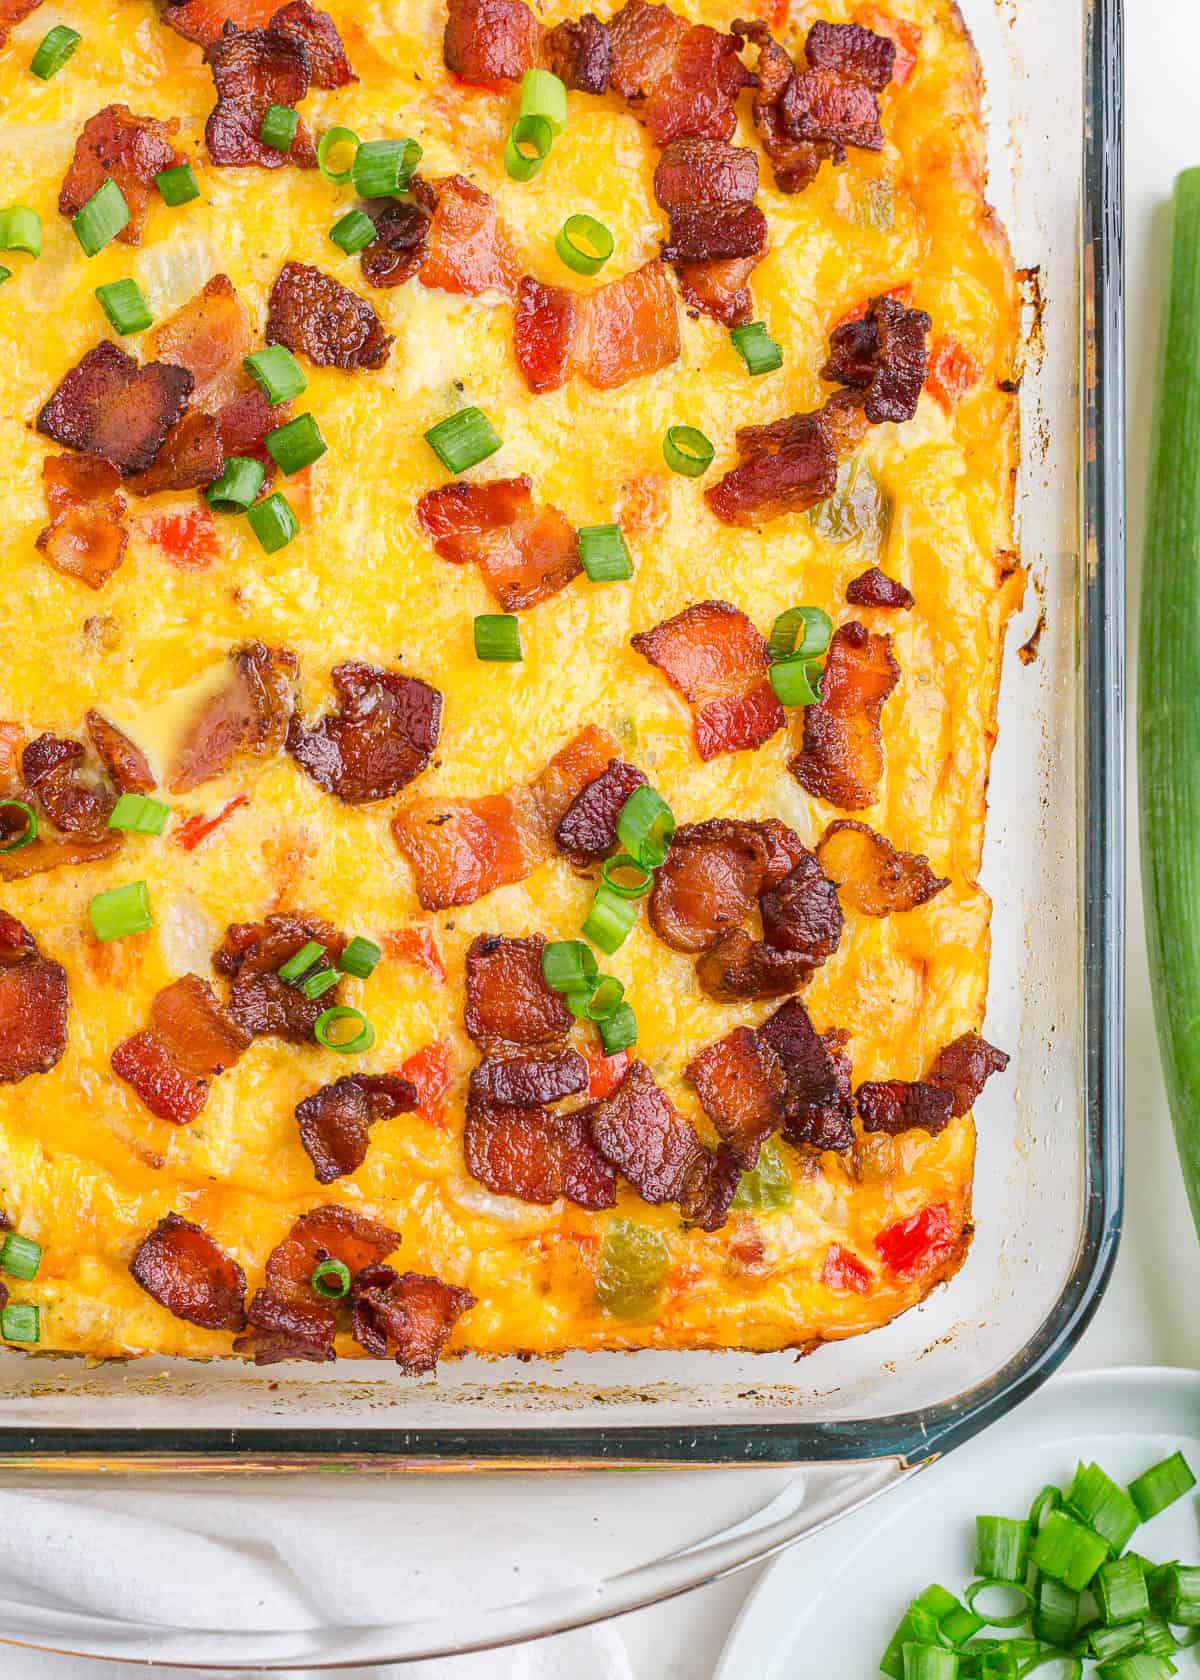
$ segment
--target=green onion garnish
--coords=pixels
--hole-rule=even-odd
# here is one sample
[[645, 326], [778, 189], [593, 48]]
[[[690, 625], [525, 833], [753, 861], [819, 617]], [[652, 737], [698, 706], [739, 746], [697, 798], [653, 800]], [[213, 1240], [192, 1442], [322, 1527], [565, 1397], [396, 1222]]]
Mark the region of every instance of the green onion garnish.
[[581, 528], [578, 533], [578, 550], [581, 563], [588, 578], [593, 582], [618, 581], [633, 577], [632, 561], [622, 531], [617, 524]]
[[1032, 1625], [1035, 1637], [1060, 1648], [1069, 1645], [1074, 1636], [1079, 1616], [1079, 1593], [1048, 1577], [1042, 1575], [1038, 1582]]
[[298, 988], [301, 993], [310, 1000], [314, 1000], [339, 983], [340, 975], [336, 970], [324, 968], [309, 975], [300, 982]]
[[1168, 1572], [1165, 1605], [1166, 1618], [1171, 1624], [1192, 1627], [1200, 1626], [1200, 1567], [1187, 1567], [1174, 1563]]
[[201, 195], [191, 164], [186, 163], [160, 172], [154, 178], [161, 196], [166, 204], [173, 207], [192, 201]]
[[569, 990], [561, 994], [564, 1002], [572, 1015], [579, 1020], [588, 1020], [588, 1007], [590, 1003], [592, 993], [591, 988]]
[[293, 509], [281, 492], [275, 492], [262, 501], [247, 508], [246, 516], [261, 546], [266, 553], [273, 553], [285, 546], [299, 533], [300, 525]]
[[575, 272], [588, 277], [598, 273], [613, 254], [614, 240], [612, 233], [604, 224], [587, 214], [574, 214], [566, 220], [556, 237], [556, 251], [563, 263]]
[[674, 471], [688, 477], [700, 477], [711, 464], [715, 453], [714, 447], [710, 440], [697, 428], [681, 425], [669, 427], [664, 437], [663, 452], [667, 465]]
[[[358, 136], [346, 127], [335, 126], [325, 132], [318, 143], [317, 150], [318, 167], [325, 178], [334, 185], [346, 185], [352, 180], [354, 160], [360, 144]], [[335, 149], [342, 146], [354, 148], [344, 169], [336, 170], [331, 166], [330, 158]]]
[[15, 852], [30, 844], [36, 839], [38, 832], [38, 818], [35, 809], [23, 801], [13, 798], [0, 799], [0, 813], [10, 810], [19, 811], [24, 819], [24, 828], [14, 837], [0, 844], [0, 853]]
[[783, 365], [783, 353], [780, 345], [769, 336], [763, 323], [758, 321], [731, 329], [730, 336], [734, 348], [742, 358], [750, 374], [756, 376], [776, 370]]
[[299, 114], [294, 108], [273, 104], [268, 107], [260, 125], [259, 136], [260, 144], [285, 154], [290, 148], [299, 122]]
[[905, 1644], [936, 1643], [940, 1637], [940, 1628], [943, 1618], [957, 1609], [963, 1609], [958, 1599], [945, 1588], [937, 1584], [932, 1584], [912, 1602], [889, 1644], [880, 1663], [880, 1670], [892, 1680], [904, 1680], [903, 1648]]
[[1164, 1618], [1155, 1612], [1144, 1619], [1141, 1625], [1141, 1636], [1142, 1648], [1150, 1654], [1170, 1658], [1180, 1647]]
[[[359, 1011], [348, 1006], [340, 1005], [326, 1010], [318, 1017], [314, 1027], [314, 1033], [317, 1040], [323, 1047], [341, 1054], [355, 1054], [364, 1053], [372, 1047], [375, 1041], [375, 1030], [369, 1020]], [[354, 1021], [358, 1023], [358, 1030], [352, 1037], [344, 1041], [332, 1038], [330, 1034], [331, 1028], [342, 1021]]]
[[1052, 1484], [1046, 1484], [1036, 1497], [1031, 1507], [1029, 1517], [1032, 1532], [1036, 1537], [1049, 1513], [1061, 1505], [1061, 1491]]
[[1106, 1542], [1114, 1553], [1119, 1553], [1124, 1549], [1140, 1521], [1138, 1510], [1130, 1496], [1095, 1463], [1085, 1466], [1079, 1465], [1066, 1495], [1066, 1503], [1077, 1516]]
[[1062, 1510], [1055, 1510], [1046, 1519], [1033, 1546], [1032, 1561], [1038, 1570], [1076, 1591], [1081, 1591], [1089, 1585], [1100, 1566], [1108, 1556], [1108, 1545], [1099, 1535]]
[[131, 212], [117, 183], [109, 176], [73, 218], [71, 225], [78, 241], [86, 256], [93, 257], [129, 224]]
[[474, 620], [474, 644], [476, 655], [480, 660], [495, 662], [521, 662], [523, 658], [518, 619], [513, 615], [503, 614], [499, 615], [479, 615]]
[[162, 802], [142, 794], [121, 793], [108, 819], [107, 826], [112, 829], [157, 836], [162, 834], [170, 815], [170, 807]]
[[121, 335], [144, 330], [152, 324], [153, 317], [142, 293], [136, 282], [131, 277], [96, 287], [95, 294], [106, 316], [117, 333]]
[[12, 278], [12, 270], [0, 263], [0, 285]]
[[276, 970], [279, 978], [290, 984], [296, 982], [303, 976], [326, 954], [325, 947], [315, 940], [308, 940]]
[[422, 156], [422, 149], [415, 141], [408, 139], [388, 139], [361, 143], [356, 151], [352, 167], [352, 179], [359, 196], [366, 199], [393, 196], [405, 191]]
[[1100, 1671], [1103, 1680], [1168, 1680], [1176, 1671], [1175, 1665], [1164, 1659], [1142, 1652], [1138, 1652], [1107, 1662]]
[[[965, 1590], [964, 1597], [968, 1608], [982, 1616], [987, 1625], [1004, 1628], [1019, 1627], [1028, 1619], [1033, 1601], [1033, 1593], [1023, 1583], [1007, 1580], [988, 1578], [975, 1579]], [[1021, 1600], [1020, 1608], [1008, 1614], [978, 1609], [976, 1603], [978, 1596], [986, 1591], [1007, 1593]]]
[[530, 180], [538, 173], [550, 152], [553, 139], [553, 128], [543, 116], [531, 114], [519, 117], [513, 125], [505, 143], [504, 156], [505, 167], [510, 178], [522, 182]]
[[267, 434], [264, 441], [269, 454], [285, 475], [291, 475], [316, 461], [326, 452], [327, 447], [314, 417], [306, 412]]
[[602, 882], [596, 892], [591, 909], [582, 929], [584, 936], [607, 954], [612, 954], [622, 945], [636, 922], [638, 915], [637, 904], [615, 893]]
[[548, 123], [554, 135], [562, 134], [567, 122], [567, 102], [565, 85], [554, 73], [541, 69], [526, 70], [522, 80], [520, 95], [520, 115], [540, 117]]
[[374, 942], [361, 936], [355, 936], [348, 943], [339, 962], [340, 969], [344, 972], [364, 979], [369, 977], [381, 959], [382, 953], [381, 948]]
[[960, 1662], [958, 1654], [941, 1646], [907, 1643], [902, 1647], [903, 1667], [903, 1680], [957, 1680], [960, 1673]]
[[[605, 859], [601, 866], [601, 876], [606, 885], [620, 897], [635, 900], [641, 898], [651, 890], [654, 882], [654, 872], [645, 868], [635, 857], [623, 852]], [[635, 877], [631, 882], [628, 878], [631, 874]]]
[[491, 456], [501, 447], [501, 440], [486, 415], [476, 407], [467, 407], [446, 418], [424, 433], [424, 438], [449, 472], [459, 473]]
[[1128, 1491], [1143, 1522], [1148, 1521], [1195, 1486], [1196, 1479], [1182, 1453], [1177, 1452], [1151, 1467], [1129, 1484]]
[[625, 989], [624, 983], [615, 977], [606, 975], [600, 978], [585, 1007], [586, 1018], [598, 1023], [611, 1017], [623, 1003]]
[[38, 46], [30, 65], [31, 73], [45, 82], [62, 69], [74, 53], [83, 38], [77, 31], [64, 25], [57, 25], [49, 31]]
[[348, 212], [336, 222], [330, 230], [329, 237], [346, 255], [354, 255], [372, 242], [377, 236], [376, 224], [364, 213], [356, 209]]
[[150, 929], [154, 925], [146, 882], [138, 881], [99, 894], [91, 899], [88, 909], [92, 927], [98, 940], [105, 943]]
[[976, 1519], [976, 1575], [1011, 1582], [1024, 1581], [1030, 1540], [1030, 1528], [1027, 1522], [1001, 1517], [980, 1515]]
[[547, 984], [560, 994], [585, 989], [589, 996], [598, 983], [599, 971], [593, 952], [586, 944], [578, 940], [549, 942], [542, 950], [542, 973]]
[[0, 1252], [0, 1267], [9, 1274], [24, 1281], [30, 1281], [37, 1275], [42, 1259], [42, 1246], [33, 1239], [14, 1233], [10, 1233], [5, 1236]]
[[788, 707], [808, 706], [819, 703], [821, 668], [819, 662], [795, 655], [787, 659], [777, 660], [771, 664], [768, 674], [772, 688], [781, 705]]
[[346, 1265], [338, 1259], [327, 1257], [317, 1263], [311, 1275], [311, 1286], [317, 1294], [331, 1300], [341, 1299], [348, 1293], [351, 1286], [351, 1274]]
[[616, 829], [621, 848], [647, 870], [658, 869], [665, 860], [676, 826], [673, 812], [654, 788], [644, 784], [634, 789], [618, 814]]
[[609, 1015], [598, 1021], [597, 1025], [603, 1050], [606, 1056], [614, 1055], [635, 1045], [637, 1038], [637, 1024], [634, 1012], [628, 1003], [622, 1003]]
[[206, 501], [216, 511], [238, 513], [246, 511], [257, 497], [265, 476], [265, 468], [262, 462], [253, 457], [226, 457], [223, 474], [206, 489]]
[[1139, 1620], [1150, 1612], [1149, 1597], [1141, 1562], [1135, 1554], [1129, 1554], [1101, 1566], [1095, 1577], [1092, 1588], [1104, 1622], [1109, 1625]]
[[22, 251], [36, 258], [40, 256], [42, 231], [40, 218], [34, 210], [20, 204], [0, 209], [0, 251]]
[[40, 1316], [38, 1306], [26, 1303], [7, 1305], [0, 1314], [0, 1335], [4, 1340], [26, 1343], [37, 1343], [40, 1339]]
[[301, 395], [307, 388], [306, 376], [291, 351], [284, 346], [272, 344], [243, 358], [243, 368], [265, 392], [269, 402], [273, 406]]
[[806, 658], [817, 658], [828, 650], [833, 631], [831, 617], [821, 608], [809, 606], [800, 606], [786, 610], [775, 618], [768, 640], [768, 653], [773, 660], [780, 660], [796, 655]]

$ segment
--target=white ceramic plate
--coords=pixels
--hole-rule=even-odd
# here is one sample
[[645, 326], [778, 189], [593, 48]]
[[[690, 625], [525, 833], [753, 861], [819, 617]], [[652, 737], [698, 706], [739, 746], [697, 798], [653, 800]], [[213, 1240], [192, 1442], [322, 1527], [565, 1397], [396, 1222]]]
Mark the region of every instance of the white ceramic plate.
[[[912, 1479], [906, 1487], [842, 1522], [824, 1536], [787, 1552], [771, 1567], [748, 1602], [724, 1649], [715, 1680], [876, 1680], [880, 1657], [908, 1601], [934, 1580], [959, 1593], [973, 1575], [974, 1517], [981, 1513], [1023, 1516], [1042, 1484], [1068, 1482], [1078, 1459], [1096, 1460], [1118, 1480], [1128, 1480], [1179, 1447], [1200, 1475], [1200, 1373], [1172, 1369], [1136, 1368], [1080, 1373], [1057, 1379], [980, 1438]], [[1134, 1545], [1153, 1559], [1200, 1561], [1200, 1498], [1197, 1489], [1139, 1530]], [[1193, 1655], [1180, 1657], [1180, 1676], [1196, 1671]]]

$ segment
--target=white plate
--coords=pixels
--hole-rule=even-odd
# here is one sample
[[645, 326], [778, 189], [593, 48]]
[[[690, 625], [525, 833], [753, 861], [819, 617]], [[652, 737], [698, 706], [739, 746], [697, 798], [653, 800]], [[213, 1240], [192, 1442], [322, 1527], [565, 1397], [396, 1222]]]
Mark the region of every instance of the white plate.
[[[973, 1575], [974, 1517], [981, 1513], [1022, 1516], [1043, 1484], [1068, 1482], [1079, 1459], [1096, 1461], [1118, 1480], [1126, 1481], [1179, 1447], [1200, 1474], [1200, 1373], [1171, 1369], [1135, 1368], [1081, 1373], [1055, 1379], [993, 1429], [819, 1538], [785, 1553], [767, 1572], [732, 1631], [713, 1680], [877, 1680], [878, 1662], [908, 1601], [934, 1580], [959, 1593]], [[1134, 1544], [1153, 1559], [1200, 1560], [1200, 1499], [1192, 1493], [1138, 1531]], [[1191, 1657], [1182, 1657], [1179, 1672], [1186, 1675]]]

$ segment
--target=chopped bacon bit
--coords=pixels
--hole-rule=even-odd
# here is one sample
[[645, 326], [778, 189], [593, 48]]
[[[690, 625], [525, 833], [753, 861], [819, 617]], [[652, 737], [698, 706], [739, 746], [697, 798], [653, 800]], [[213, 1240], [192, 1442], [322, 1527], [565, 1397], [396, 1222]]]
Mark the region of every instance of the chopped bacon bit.
[[680, 1212], [685, 1223], [709, 1231], [717, 1230], [726, 1223], [731, 1205], [740, 1183], [742, 1169], [737, 1153], [723, 1142], [715, 1152], [702, 1148], [688, 1172], [679, 1199]]
[[302, 1144], [312, 1161], [318, 1181], [324, 1185], [355, 1171], [367, 1157], [370, 1123], [411, 1111], [417, 1104], [416, 1086], [400, 1076], [386, 1074], [345, 1076], [304, 1098], [296, 1107]]
[[303, 0], [290, 0], [270, 19], [270, 26], [274, 31], [293, 37], [306, 48], [309, 61], [311, 85], [323, 89], [336, 89], [357, 81], [336, 26], [331, 17]]
[[891, 637], [885, 633], [873, 634], [855, 620], [834, 631], [822, 678], [820, 703], [803, 708], [803, 748], [788, 763], [792, 773], [808, 793], [848, 810], [867, 808], [876, 801], [883, 772], [881, 721], [882, 706], [899, 680], [899, 668], [891, 652]]
[[451, 1072], [451, 1046], [448, 1040], [438, 1039], [421, 1048], [403, 1062], [400, 1069], [401, 1076], [413, 1083], [418, 1095], [418, 1112], [437, 1127], [443, 1124], [442, 1100], [449, 1088]]
[[439, 983], [446, 983], [446, 971], [443, 959], [435, 937], [431, 929], [423, 926], [413, 926], [391, 931], [383, 935], [383, 945], [388, 954], [401, 960], [413, 963], [423, 968]]
[[241, 363], [253, 344], [249, 311], [225, 273], [219, 273], [211, 277], [202, 290], [152, 331], [151, 340], [155, 354], [162, 360], [186, 368], [193, 376], [192, 409], [214, 415], [247, 385]]
[[765, 891], [760, 899], [764, 936], [768, 944], [777, 950], [797, 956], [810, 969], [818, 966], [837, 950], [843, 927], [843, 917], [835, 884], [828, 878], [815, 854], [805, 850], [792, 870], [778, 885]]
[[107, 828], [107, 821], [115, 803], [115, 797], [108, 785], [97, 785], [79, 777], [86, 755], [83, 746], [74, 740], [43, 734], [24, 747], [21, 763], [24, 782], [45, 815], [60, 831], [99, 839]]
[[272, 755], [283, 746], [287, 732], [298, 665], [293, 653], [254, 642], [230, 652], [231, 671], [224, 685], [206, 699], [181, 740], [166, 782], [171, 793], [184, 793], [228, 771], [242, 757]]
[[589, 1071], [587, 1093], [590, 1098], [604, 1098], [612, 1095], [623, 1079], [627, 1070], [629, 1058], [626, 1052], [622, 1051], [610, 1056], [588, 1054], [587, 1059]]
[[672, 142], [664, 152], [655, 171], [655, 197], [670, 216], [670, 234], [662, 255], [675, 264], [686, 301], [731, 327], [749, 319], [754, 304], [746, 282], [767, 245], [766, 219], [753, 201], [759, 180], [756, 154], [721, 141], [689, 138]]
[[821, 1281], [824, 1286], [832, 1290], [866, 1294], [870, 1292], [874, 1280], [873, 1274], [852, 1251], [835, 1242], [828, 1246], [822, 1268]]
[[664, 259], [685, 267], [712, 260], [758, 256], [766, 249], [766, 222], [762, 212], [754, 204], [741, 202], [689, 211], [672, 211], [670, 237], [661, 250]]
[[337, 1001], [337, 986], [333, 986], [316, 999], [309, 999], [296, 986], [281, 979], [277, 970], [305, 944], [312, 940], [322, 945], [334, 962], [339, 961], [347, 942], [346, 937], [324, 920], [294, 911], [270, 915], [261, 923], [231, 924], [212, 961], [217, 972], [232, 979], [230, 1007], [241, 1026], [253, 1037], [273, 1035], [295, 1043], [311, 1043], [317, 1016]]
[[965, 1233], [955, 1230], [947, 1203], [929, 1205], [883, 1230], [875, 1237], [875, 1247], [885, 1265], [901, 1279], [912, 1281], [950, 1260], [961, 1249]]
[[429, 253], [430, 216], [418, 204], [389, 201], [374, 216], [377, 237], [363, 250], [360, 261], [363, 275], [368, 283], [378, 288], [391, 288], [403, 284], [419, 272]]
[[777, 950], [763, 941], [755, 940], [742, 928], [725, 932], [698, 960], [696, 970], [701, 989], [714, 999], [726, 1002], [784, 996], [810, 977], [811, 969], [802, 956]]
[[891, 38], [897, 48], [891, 76], [895, 83], [902, 85], [908, 81], [916, 67], [923, 33], [920, 27], [908, 20], [897, 18], [873, 3], [857, 6], [856, 12], [857, 20], [870, 31]]
[[615, 755], [618, 744], [608, 732], [593, 725], [587, 725], [568, 741], [567, 745], [551, 757], [529, 788], [539, 816], [545, 856], [551, 855], [555, 831], [568, 809], [580, 792], [600, 775]]
[[194, 974], [189, 974], [160, 991], [151, 1004], [149, 1026], [118, 1045], [111, 1056], [112, 1069], [133, 1088], [145, 1106], [157, 1116], [180, 1126], [194, 1120], [206, 1103], [211, 1080], [236, 1062], [251, 1041], [251, 1036], [230, 1011], [221, 1006], [210, 984]]
[[110, 778], [121, 793], [150, 793], [156, 786], [156, 779], [145, 756], [121, 730], [95, 710], [89, 710], [84, 718], [89, 737]]
[[873, 566], [852, 580], [847, 586], [845, 594], [847, 602], [853, 605], [883, 609], [910, 610], [914, 604], [914, 596], [904, 585]]
[[466, 956], [466, 999], [465, 1020], [467, 1032], [485, 1055], [502, 1054], [518, 1049], [554, 1044], [566, 1038], [573, 1019], [561, 996], [549, 987], [542, 974], [542, 954], [546, 941], [539, 936], [520, 938], [480, 935], [472, 943]]
[[158, 547], [168, 562], [182, 571], [197, 571], [206, 569], [218, 559], [221, 553], [215, 522], [207, 507], [200, 505], [175, 514], [155, 516], [145, 526], [146, 536]]
[[262, 391], [257, 387], [250, 391], [242, 391], [223, 406], [217, 416], [225, 456], [251, 456], [262, 461], [266, 469], [265, 485], [270, 483], [276, 467], [265, 446], [266, 434], [290, 419], [290, 405], [285, 403], [272, 407]]
[[146, 470], [155, 459], [169, 430], [180, 419], [194, 386], [191, 374], [184, 369], [160, 362], [142, 365], [107, 339], [89, 351], [63, 379], [38, 414], [36, 429], [63, 445], [107, 460], [125, 476]]
[[523, 375], [531, 391], [538, 394], [557, 389], [567, 382], [573, 370], [573, 356], [582, 304], [581, 296], [573, 291], [546, 285], [526, 275], [519, 282], [514, 329], [514, 350]]
[[647, 0], [628, 0], [609, 22], [612, 56], [610, 81], [649, 130], [660, 148], [681, 136], [729, 139], [736, 124], [736, 96], [754, 80], [741, 63], [737, 38], [703, 25], [691, 25], [664, 5], [649, 4]]
[[673, 142], [664, 149], [655, 170], [654, 189], [656, 200], [669, 214], [711, 211], [723, 205], [752, 203], [758, 188], [758, 163], [754, 151], [718, 140], [689, 137]]
[[555, 831], [555, 843], [579, 868], [607, 856], [618, 845], [617, 819], [623, 806], [636, 788], [646, 783], [646, 777], [640, 769], [619, 759], [613, 759], [597, 778], [589, 783], [568, 806]]
[[781, 706], [765, 678], [770, 662], [765, 639], [744, 613], [724, 601], [709, 601], [693, 604], [678, 615], [631, 637], [631, 645], [665, 674], [672, 685], [693, 707], [697, 749], [705, 761], [723, 752], [757, 747], [783, 727], [786, 720]]
[[293, 717], [288, 731], [287, 748], [300, 766], [320, 787], [349, 804], [384, 799], [400, 791], [427, 767], [439, 736], [443, 704], [440, 692], [424, 681], [354, 660], [334, 668], [331, 679], [340, 706], [309, 728]]
[[429, 251], [418, 276], [425, 287], [473, 296], [494, 290], [511, 297], [515, 293], [520, 272], [519, 261], [507, 235], [498, 220], [494, 200], [459, 173], [434, 183], [435, 209], [428, 231]]
[[797, 998], [788, 999], [758, 1030], [758, 1035], [775, 1054], [783, 1068], [787, 1084], [784, 1106], [784, 1135], [792, 1144], [845, 1152], [854, 1142], [849, 1064], [841, 1050], [843, 1034], [818, 1035], [805, 1008]]
[[277, 9], [276, 0], [185, 0], [181, 5], [168, 0], [161, 10], [162, 21], [186, 39], [204, 47], [219, 42], [228, 24], [240, 31], [266, 28]]
[[928, 1084], [946, 1089], [952, 1096], [951, 1113], [956, 1117], [969, 1113], [991, 1074], [1005, 1071], [1010, 1057], [989, 1043], [976, 1033], [968, 1031], [943, 1048], [935, 1059], [927, 1076]]
[[609, 29], [591, 12], [582, 15], [578, 21], [566, 20], [549, 31], [544, 42], [545, 55], [550, 69], [571, 89], [598, 95], [607, 91], [611, 79], [613, 50]]
[[531, 494], [532, 480], [527, 476], [483, 482], [458, 481], [425, 493], [417, 503], [416, 516], [440, 557], [458, 564], [476, 562], [490, 591], [506, 612], [514, 613], [542, 601], [565, 587], [581, 570], [576, 532], [556, 507], [535, 505]]
[[43, 0], [0, 0], [0, 47], [4, 46], [11, 30], [39, 7]]
[[761, 894], [784, 879], [805, 852], [795, 833], [775, 819], [759, 822], [716, 818], [703, 823], [682, 825], [674, 834], [664, 865], [657, 871], [649, 902], [649, 916], [656, 933], [673, 949], [692, 952], [705, 950], [725, 932], [745, 922]]
[[363, 1270], [355, 1280], [351, 1294], [351, 1327], [354, 1338], [376, 1359], [391, 1355], [406, 1375], [417, 1376], [433, 1372], [458, 1319], [477, 1303], [470, 1290], [451, 1285], [436, 1277], [409, 1271], [398, 1275], [389, 1267], [377, 1263]]
[[483, 1105], [527, 1108], [555, 1102], [584, 1090], [587, 1083], [587, 1063], [580, 1053], [570, 1048], [549, 1048], [510, 1055], [485, 1057], [470, 1075], [470, 1097]]
[[318, 366], [379, 369], [386, 361], [393, 341], [369, 303], [333, 277], [315, 267], [288, 260], [282, 267], [270, 293], [266, 337], [269, 344], [281, 344], [295, 352], [302, 352]]
[[238, 809], [249, 802], [249, 796], [243, 792], [231, 798], [212, 818], [198, 813], [189, 818], [173, 831], [171, 836], [172, 842], [188, 852], [194, 851], [204, 840], [218, 828]]
[[856, 1094], [858, 1111], [867, 1132], [883, 1132], [893, 1136], [918, 1127], [934, 1137], [941, 1133], [951, 1118], [953, 1099], [950, 1091], [931, 1084], [890, 1080], [866, 1082], [858, 1087]]
[[598, 389], [611, 389], [658, 370], [679, 359], [680, 345], [677, 302], [663, 263], [657, 260], [584, 294], [545, 285], [527, 276], [519, 283], [514, 330], [514, 351], [529, 388], [539, 393], [559, 388], [575, 373]]
[[763, 1142], [782, 1124], [786, 1084], [783, 1068], [771, 1047], [750, 1028], [740, 1027], [726, 1037], [702, 1049], [689, 1063], [685, 1073], [695, 1086], [702, 1106], [721, 1138], [730, 1145], [743, 1168], [754, 1167]]
[[245, 1327], [244, 1300], [247, 1280], [241, 1267], [203, 1228], [171, 1212], [139, 1242], [128, 1267], [137, 1284], [176, 1317], [207, 1329], [239, 1331]]
[[768, 427], [743, 428], [735, 436], [742, 461], [704, 494], [712, 511], [725, 523], [751, 526], [789, 512], [802, 511], [828, 498], [837, 488], [838, 447], [830, 416], [825, 411], [795, 416]]
[[153, 463], [148, 469], [129, 478], [128, 487], [134, 494], [145, 496], [164, 491], [178, 492], [207, 485], [222, 475], [225, 457], [218, 421], [208, 413], [186, 414], [168, 433]]
[[473, 1091], [468, 1101], [463, 1143], [468, 1172], [495, 1193], [513, 1196], [527, 1202], [548, 1206], [562, 1195], [582, 1206], [595, 1209], [613, 1207], [616, 1199], [615, 1173], [594, 1145], [585, 1118], [591, 1110], [581, 1109], [562, 1116], [540, 1106], [506, 1106], [495, 1104]]
[[449, 0], [443, 42], [443, 57], [448, 68], [471, 85], [486, 85], [521, 79], [525, 71], [540, 63], [543, 28], [524, 0]]
[[10, 881], [22, 879], [65, 865], [83, 864], [108, 858], [121, 848], [123, 836], [115, 831], [108, 831], [101, 839], [94, 839], [70, 836], [55, 839], [41, 832], [33, 843], [11, 852], [0, 852], [0, 880]]
[[80, 134], [59, 197], [59, 211], [65, 218], [75, 216], [109, 178], [115, 181], [128, 207], [131, 219], [116, 237], [127, 244], [139, 245], [157, 174], [186, 162], [170, 143], [179, 126], [176, 119], [164, 122], [152, 117], [134, 115], [126, 105], [113, 103], [89, 118]]
[[822, 161], [831, 154], [831, 149], [796, 139], [788, 130], [783, 113], [783, 97], [797, 73], [791, 57], [773, 38], [766, 23], [756, 20], [737, 20], [731, 28], [735, 36], [758, 48], [757, 84], [752, 103], [754, 125], [772, 162], [776, 184], [780, 191], [791, 194], [802, 191], [815, 179]]
[[48, 456], [42, 464], [43, 486], [51, 517], [50, 524], [38, 534], [36, 545], [56, 569], [98, 590], [122, 563], [129, 537], [122, 521], [128, 504], [117, 492], [121, 477], [114, 466], [96, 457]]
[[948, 414], [952, 412], [958, 401], [976, 387], [981, 377], [981, 371], [975, 359], [958, 340], [951, 337], [934, 338], [929, 354], [928, 373], [924, 385]]
[[274, 170], [290, 162], [304, 168], [315, 168], [317, 160], [312, 135], [302, 118], [298, 123], [290, 147], [284, 152], [263, 144], [259, 137], [263, 119], [272, 104], [295, 108], [308, 91], [311, 65], [307, 48], [295, 35], [270, 27], [226, 32], [205, 48], [205, 58], [211, 69], [217, 93], [217, 103], [207, 120], [205, 134], [210, 157], [217, 166], [257, 165]]
[[61, 1059], [68, 1041], [69, 992], [66, 973], [61, 965], [42, 956], [32, 935], [16, 918], [0, 910], [0, 1083], [16, 1083], [34, 1074], [49, 1072]]
[[821, 371], [822, 378], [862, 392], [865, 417], [870, 423], [905, 422], [915, 417], [920, 395], [929, 371], [927, 340], [931, 327], [930, 317], [923, 311], [909, 309], [896, 298], [883, 294], [872, 300], [864, 317], [839, 324], [829, 337], [830, 357]]
[[841, 819], [829, 826], [816, 851], [823, 870], [838, 885], [843, 902], [861, 913], [877, 917], [911, 910], [925, 903], [950, 884], [948, 880], [935, 875], [926, 856], [897, 850], [883, 837], [862, 823]]

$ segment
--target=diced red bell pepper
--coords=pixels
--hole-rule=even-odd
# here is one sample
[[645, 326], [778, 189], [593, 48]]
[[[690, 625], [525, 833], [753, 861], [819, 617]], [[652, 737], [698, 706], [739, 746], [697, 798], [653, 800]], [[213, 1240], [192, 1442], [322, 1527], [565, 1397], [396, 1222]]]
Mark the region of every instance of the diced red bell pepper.
[[900, 1278], [907, 1280], [915, 1279], [942, 1263], [953, 1253], [959, 1234], [953, 1225], [948, 1206], [943, 1203], [930, 1205], [884, 1229], [875, 1237], [875, 1246], [885, 1265]]
[[449, 1041], [439, 1038], [418, 1050], [403, 1063], [399, 1071], [401, 1076], [411, 1081], [418, 1093], [418, 1109], [420, 1114], [437, 1127], [444, 1125], [442, 1100], [450, 1084], [451, 1066], [451, 1047]]
[[873, 1273], [849, 1250], [836, 1242], [830, 1244], [826, 1252], [821, 1278], [822, 1283], [829, 1289], [865, 1294], [870, 1291], [873, 1281]]

